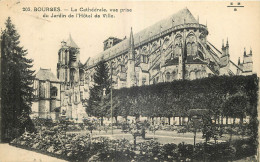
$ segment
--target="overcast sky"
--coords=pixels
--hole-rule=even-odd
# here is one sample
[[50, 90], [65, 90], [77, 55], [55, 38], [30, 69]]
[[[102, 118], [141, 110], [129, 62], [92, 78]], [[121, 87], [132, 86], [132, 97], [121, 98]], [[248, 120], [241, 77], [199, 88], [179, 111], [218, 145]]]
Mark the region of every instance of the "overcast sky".
[[[227, 7], [231, 2], [208, 2], [202, 1], [182, 2], [178, 1], [172, 2], [118, 2], [75, 2], [71, 3], [65, 2], [23, 2], [17, 3], [17, 1], [0, 1], [0, 8], [1, 13], [0, 18], [0, 27], [4, 29], [4, 23], [9, 15], [21, 36], [21, 44], [29, 52], [28, 57], [34, 59], [34, 69], [38, 71], [40, 67], [45, 68], [50, 68], [56, 75], [56, 67], [58, 56], [58, 51], [60, 47], [60, 42], [67, 39], [70, 33], [76, 44], [80, 47], [81, 61], [84, 64], [88, 57], [92, 57], [99, 54], [103, 49], [103, 41], [110, 36], [114, 36], [120, 38], [130, 35], [130, 28], [133, 27], [133, 32], [135, 33], [157, 22], [158, 21], [171, 15], [186, 7], [188, 8], [196, 19], [199, 18], [201, 24], [207, 24], [209, 32], [208, 40], [219, 49], [221, 49], [222, 39], [229, 40], [231, 60], [237, 64], [238, 57], [243, 57], [244, 46], [249, 54], [250, 46], [253, 50], [254, 68], [254, 72], [260, 73], [259, 59], [260, 49], [260, 2], [250, 2], [240, 1], [241, 5], [245, 5], [236, 11], [232, 8]], [[89, 7], [104, 8], [132, 9], [132, 12], [119, 13], [115, 14], [115, 18], [111, 19], [92, 19], [86, 18], [82, 19], [60, 18], [53, 19], [49, 18], [42, 18], [43, 12], [23, 12], [21, 7], [29, 7], [32, 9], [39, 6], [60, 7], [62, 11], [60, 13], [69, 14], [72, 7], [78, 9], [81, 7], [85, 8]], [[234, 1], [235, 6], [238, 1]], [[70, 11], [63, 11], [67, 9]]]

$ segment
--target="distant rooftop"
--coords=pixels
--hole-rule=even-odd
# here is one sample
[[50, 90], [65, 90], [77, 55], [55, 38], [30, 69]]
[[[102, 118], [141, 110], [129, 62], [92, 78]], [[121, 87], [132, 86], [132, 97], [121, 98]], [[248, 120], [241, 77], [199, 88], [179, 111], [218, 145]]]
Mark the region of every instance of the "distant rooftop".
[[51, 69], [46, 69], [40, 68], [40, 69], [36, 74], [36, 79], [43, 80], [48, 80], [54, 82], [59, 82], [59, 81], [55, 75], [51, 72]]

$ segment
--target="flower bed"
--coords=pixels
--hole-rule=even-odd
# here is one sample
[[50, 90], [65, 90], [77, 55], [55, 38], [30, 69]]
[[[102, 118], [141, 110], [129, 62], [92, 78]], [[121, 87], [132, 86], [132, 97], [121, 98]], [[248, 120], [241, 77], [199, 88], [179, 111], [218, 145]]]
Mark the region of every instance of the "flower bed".
[[[131, 142], [125, 139], [115, 140], [102, 137], [92, 138], [90, 134], [78, 135], [80, 134], [67, 134], [64, 132], [53, 131], [44, 129], [44, 131], [37, 133], [25, 133], [11, 142], [11, 145], [31, 150], [52, 156], [70, 161], [143, 161], [189, 161], [194, 160], [203, 161], [204, 158], [207, 161], [220, 161], [235, 160], [239, 153], [240, 154], [239, 158], [243, 158], [252, 155], [252, 148], [248, 142], [249, 141], [233, 141], [232, 145], [228, 143], [209, 144], [201, 143], [196, 144], [194, 151], [193, 149], [193, 145], [182, 143], [177, 145], [172, 143], [163, 145], [155, 141], [151, 140], [137, 143], [135, 146], [131, 140]], [[244, 152], [243, 156], [240, 152]]]

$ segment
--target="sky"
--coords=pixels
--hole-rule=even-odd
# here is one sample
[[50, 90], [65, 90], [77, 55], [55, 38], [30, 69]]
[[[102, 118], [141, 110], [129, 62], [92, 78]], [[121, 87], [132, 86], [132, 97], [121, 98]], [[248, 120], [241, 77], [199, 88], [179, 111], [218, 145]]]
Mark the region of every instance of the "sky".
[[[230, 49], [230, 57], [233, 62], [237, 64], [238, 57], [242, 58], [245, 47], [248, 54], [251, 47], [253, 52], [254, 68], [253, 70], [256, 74], [260, 72], [259, 60], [260, 46], [260, 1], [251, 2], [245, 1], [239, 2], [245, 7], [237, 8], [237, 11], [227, 6], [230, 5], [230, 1], [221, 1], [217, 2], [211, 1], [145, 1], [141, 2], [137, 1], [129, 1], [125, 2], [119, 1], [115, 2], [99, 1], [57, 1], [51, 2], [29, 1], [9, 1], [5, 0], [0, 2], [0, 27], [3, 31], [5, 27], [4, 23], [9, 15], [20, 36], [21, 45], [28, 50], [28, 58], [32, 58], [34, 61], [33, 69], [37, 71], [41, 68], [50, 68], [56, 75], [56, 68], [58, 57], [58, 50], [60, 49], [62, 40], [67, 40], [70, 34], [75, 42], [80, 48], [80, 59], [83, 64], [90, 57], [96, 57], [103, 49], [103, 41], [110, 36], [121, 38], [129, 37], [131, 27], [133, 28], [133, 32], [136, 33], [145, 28], [173, 14], [186, 7], [187, 7], [196, 19], [199, 17], [199, 23], [207, 25], [209, 32], [207, 39], [216, 47], [221, 51], [222, 40], [226, 41], [228, 37]], [[61, 13], [67, 14], [72, 13], [71, 9], [79, 9], [81, 7], [113, 9], [131, 9], [132, 12], [115, 13], [115, 18], [101, 18], [97, 19], [93, 18], [42, 18], [44, 12], [37, 11], [33, 11], [33, 7], [61, 7]], [[31, 11], [23, 11], [23, 7], [30, 7]], [[239, 1], [233, 1], [234, 5]], [[88, 12], [79, 12], [83, 14]]]

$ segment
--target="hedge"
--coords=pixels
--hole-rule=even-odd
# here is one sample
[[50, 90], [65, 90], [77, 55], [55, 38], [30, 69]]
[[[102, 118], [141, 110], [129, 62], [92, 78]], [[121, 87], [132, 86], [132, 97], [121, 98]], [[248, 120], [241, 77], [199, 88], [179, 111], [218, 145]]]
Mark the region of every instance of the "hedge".
[[160, 83], [153, 85], [127, 88], [123, 88], [118, 90], [114, 90], [113, 94], [114, 102], [114, 114], [122, 116], [137, 116], [141, 115], [150, 117], [187, 116], [190, 109], [210, 109], [215, 115], [219, 115], [231, 117], [244, 117], [245, 115], [254, 116], [257, 110], [258, 79], [256, 75], [252, 75], [248, 76], [217, 76], [194, 80], [180, 80], [164, 83]]

